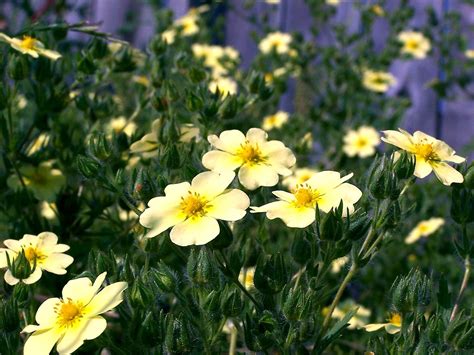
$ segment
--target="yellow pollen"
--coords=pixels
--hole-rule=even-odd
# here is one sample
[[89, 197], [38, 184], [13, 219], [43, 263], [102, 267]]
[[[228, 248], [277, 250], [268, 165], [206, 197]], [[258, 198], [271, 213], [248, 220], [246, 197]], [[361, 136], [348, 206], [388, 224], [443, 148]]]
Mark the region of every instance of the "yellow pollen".
[[402, 322], [402, 318], [401, 318], [400, 314], [396, 313], [393, 313], [388, 320], [390, 324], [400, 327]]
[[388, 81], [385, 77], [378, 75], [377, 75], [373, 78], [373, 82], [376, 84], [387, 84], [388, 82]]
[[425, 224], [421, 224], [420, 226], [419, 224], [418, 230], [422, 233], [426, 232], [427, 230], [428, 232], [429, 227]]
[[258, 146], [258, 144], [254, 145], [253, 145], [248, 142], [244, 143], [246, 144], [242, 144], [238, 151], [236, 155], [240, 157], [244, 162], [245, 163], [252, 165], [257, 164], [264, 163], [267, 159], [260, 150]]
[[416, 40], [411, 39], [406, 41], [405, 46], [406, 48], [411, 50], [415, 50], [419, 48], [419, 42]]
[[57, 323], [61, 326], [66, 326], [64, 327], [73, 326], [74, 322], [82, 317], [82, 308], [80, 305], [73, 302], [70, 299], [66, 302], [62, 301], [59, 309], [56, 308], [57, 318]]
[[366, 138], [364, 137], [359, 137], [356, 142], [356, 146], [359, 148], [365, 148], [363, 147], [367, 146], [368, 142]]
[[318, 196], [317, 192], [309, 187], [305, 187], [301, 186], [297, 188], [297, 190], [292, 194], [296, 197], [294, 202], [297, 207], [314, 207], [315, 202], [317, 201], [319, 196]]
[[26, 259], [33, 265], [36, 261], [37, 265], [42, 259], [43, 261], [44, 257], [41, 253], [37, 251], [37, 249], [31, 246], [28, 247], [24, 249], [23, 248], [25, 255]]
[[439, 160], [439, 159], [433, 148], [432, 144], [426, 143], [421, 143], [415, 145], [414, 153], [419, 156], [423, 157], [426, 160]]
[[36, 44], [36, 40], [33, 38], [29, 36], [24, 36], [22, 41], [21, 42], [20, 47], [26, 50], [30, 50], [34, 49]]
[[201, 217], [206, 214], [207, 210], [210, 206], [208, 205], [208, 201], [201, 196], [197, 193], [193, 193], [189, 192], [188, 196], [182, 199], [180, 206], [181, 211], [189, 218], [197, 217]]

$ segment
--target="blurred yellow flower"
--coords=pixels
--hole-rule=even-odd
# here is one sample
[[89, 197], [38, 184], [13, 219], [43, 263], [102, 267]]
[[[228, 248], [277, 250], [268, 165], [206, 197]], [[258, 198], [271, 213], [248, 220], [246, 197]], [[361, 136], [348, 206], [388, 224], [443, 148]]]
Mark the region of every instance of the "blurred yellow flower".
[[326, 0], [326, 4], [333, 6], [336, 6], [340, 4], [341, 0]]
[[288, 227], [295, 228], [304, 228], [312, 224], [315, 220], [315, 210], [318, 208], [326, 213], [333, 209], [338, 207], [342, 200], [345, 216], [348, 210], [351, 214], [354, 210], [354, 204], [362, 197], [362, 192], [355, 186], [344, 182], [351, 178], [353, 173], [341, 178], [340, 173], [333, 171], [323, 171], [316, 174], [304, 184], [300, 185], [290, 193], [285, 191], [273, 191], [273, 194], [279, 198], [279, 200], [259, 207], [251, 207], [253, 213], [266, 213], [267, 218], [271, 219], [280, 218]]
[[228, 58], [234, 62], [238, 60], [239, 56], [239, 52], [233, 48], [228, 46], [224, 47], [215, 45], [201, 44], [197, 43], [192, 45], [192, 49], [194, 56], [198, 58], [203, 59], [204, 65], [212, 69], [212, 73], [213, 77], [220, 77], [228, 73], [228, 69], [223, 65], [223, 59]]
[[446, 221], [442, 218], [430, 218], [430, 219], [419, 222], [416, 227], [412, 230], [406, 238], [405, 241], [406, 244], [410, 244], [414, 243], [422, 237], [426, 237], [432, 234], [438, 230]]
[[466, 58], [470, 59], [474, 59], [474, 49], [469, 49], [464, 52], [464, 53], [466, 57]]
[[305, 168], [298, 168], [293, 171], [292, 175], [285, 177], [282, 182], [283, 186], [287, 187], [290, 190], [296, 189], [298, 185], [304, 184], [304, 183], [315, 175], [318, 171], [313, 169]]
[[300, 142], [305, 148], [310, 149], [312, 148], [313, 144], [313, 136], [311, 132], [309, 132], [305, 134], [301, 140], [301, 142]]
[[343, 149], [346, 155], [350, 157], [353, 157], [357, 155], [361, 158], [369, 157], [375, 154], [376, 150], [376, 146], [380, 144], [380, 136], [377, 130], [372, 127], [368, 126], [362, 126], [355, 130], [351, 130], [347, 132], [343, 139], [344, 143]]
[[462, 174], [445, 162], [463, 163], [465, 159], [455, 154], [454, 150], [444, 142], [426, 134], [420, 131], [416, 131], [413, 136], [400, 128], [399, 131], [389, 130], [382, 132], [386, 135], [381, 139], [385, 142], [391, 144], [408, 152], [414, 155], [416, 159], [416, 165], [414, 175], [419, 178], [423, 178], [427, 176], [434, 170], [437, 177], [444, 185], [450, 185], [453, 183], [462, 183], [464, 180]]
[[54, 220], [57, 216], [56, 212], [57, 208], [55, 203], [49, 203], [45, 201], [41, 201], [39, 206], [40, 210], [40, 215], [43, 217], [48, 220]]
[[62, 291], [62, 298], [50, 298], [42, 303], [36, 313], [35, 319], [38, 325], [28, 325], [23, 329], [22, 333], [32, 333], [27, 340], [24, 347], [24, 355], [49, 354], [56, 343], [56, 351], [61, 355], [70, 354], [78, 349], [85, 341], [97, 338], [107, 327], [107, 321], [100, 315], [113, 309], [123, 301], [123, 292], [127, 287], [127, 282], [116, 282], [105, 287], [99, 292], [107, 273], [103, 272], [92, 284], [90, 279], [85, 277], [72, 280], [65, 285]]
[[136, 83], [141, 85], [147, 87], [150, 85], [150, 81], [147, 76], [141, 75], [134, 75], [132, 78], [132, 80]]
[[382, 328], [385, 328], [386, 332], [390, 334], [395, 334], [399, 332], [400, 332], [402, 323], [402, 318], [400, 314], [396, 313], [392, 313], [389, 318], [387, 323], [379, 323], [369, 324], [362, 327], [367, 331], [370, 332], [376, 331]]
[[[30, 165], [24, 165], [19, 168], [19, 171], [22, 177], [24, 183], [27, 189], [31, 190], [35, 198], [42, 200], [51, 202], [55, 200], [56, 196], [60, 191], [66, 182], [66, 179], [60, 170], [52, 168], [53, 161], [41, 162], [37, 167]], [[7, 179], [7, 184], [10, 188], [18, 190], [22, 188], [22, 184], [20, 179], [16, 173]]]
[[254, 286], [254, 281], [255, 267], [250, 267], [248, 268], [243, 268], [240, 273], [238, 279], [241, 284], [248, 290], [252, 289], [256, 286]]
[[47, 133], [41, 133], [36, 137], [34, 141], [33, 140], [26, 150], [26, 154], [30, 156], [37, 152], [41, 150], [49, 144], [50, 139], [50, 135]]
[[431, 44], [428, 38], [425, 37], [421, 32], [413, 31], [404, 31], [399, 33], [397, 37], [402, 44], [401, 53], [409, 55], [417, 59], [421, 59], [425, 58], [427, 54], [431, 49]]
[[216, 238], [220, 231], [217, 220], [236, 221], [243, 218], [250, 203], [248, 196], [239, 189], [227, 189], [235, 177], [235, 173], [231, 171], [219, 173], [208, 171], [197, 175], [190, 184], [186, 182], [168, 185], [164, 190], [165, 196], [155, 197], [148, 202], [148, 208], [140, 215], [140, 225], [151, 229], [145, 236], [149, 238], [154, 237], [172, 227], [170, 234], [171, 241], [179, 246], [198, 245], [203, 245]]
[[202, 159], [202, 163], [205, 168], [214, 171], [232, 171], [240, 168], [238, 174], [239, 180], [244, 187], [250, 190], [254, 190], [261, 186], [273, 186], [277, 184], [279, 180], [279, 175], [286, 176], [291, 175], [291, 167], [295, 164], [296, 159], [292, 151], [279, 141], [267, 141], [268, 136], [266, 132], [258, 128], [250, 128], [245, 136], [241, 131], [235, 130], [231, 130], [223, 131], [220, 136], [214, 135], [208, 136], [208, 141], [218, 150], [213, 150], [205, 154]]
[[218, 89], [224, 98], [225, 97], [229, 95], [235, 95], [237, 92], [237, 84], [233, 79], [226, 77], [215, 77], [209, 84], [209, 90], [214, 93], [216, 93]]
[[34, 58], [38, 58], [39, 56], [43, 56], [48, 58], [54, 61], [61, 58], [61, 54], [55, 51], [51, 50], [45, 49], [44, 44], [38, 40], [32, 37], [28, 36], [24, 36], [23, 39], [13, 38], [8, 36], [3, 33], [0, 33], [0, 41], [3, 41], [9, 44], [14, 49], [24, 54], [29, 55]]
[[191, 36], [199, 32], [199, 27], [198, 23], [200, 14], [208, 10], [210, 8], [207, 6], [201, 6], [197, 8], [192, 8], [182, 17], [175, 20], [171, 28], [169, 28], [161, 34], [162, 39], [168, 43], [168, 44], [172, 44], [175, 40], [178, 31], [184, 36]]
[[113, 133], [118, 134], [122, 132], [129, 137], [132, 136], [135, 131], [137, 127], [137, 125], [133, 122], [128, 122], [126, 118], [123, 116], [119, 116], [121, 117], [114, 118], [109, 121], [106, 126], [105, 129], [110, 135]]
[[349, 261], [349, 257], [347, 256], [343, 256], [332, 261], [331, 266], [331, 272], [337, 274], [335, 273], [339, 273], [342, 269], [348, 262]]
[[271, 53], [274, 49], [276, 53], [281, 54], [285, 54], [289, 52], [292, 39], [291, 35], [287, 33], [277, 32], [273, 32], [268, 34], [261, 40], [259, 44], [259, 48], [262, 53]]
[[275, 114], [264, 117], [262, 128], [267, 131], [271, 130], [275, 128], [280, 128], [288, 121], [289, 115], [287, 112], [281, 111], [279, 111], [275, 113]]
[[367, 69], [363, 71], [363, 85], [369, 90], [382, 93], [387, 91], [390, 87], [396, 83], [396, 79], [391, 73], [382, 71], [375, 71]]
[[[149, 158], [155, 156], [159, 145], [158, 137], [160, 133], [162, 123], [160, 119], [157, 119], [152, 122], [151, 132], [142, 137], [139, 141], [133, 143], [130, 147], [131, 153], [138, 153], [142, 154], [145, 158]], [[200, 140], [199, 132], [199, 128], [191, 124], [182, 124], [180, 127], [180, 137], [179, 141], [183, 143], [188, 143], [195, 139], [196, 141]]]
[[385, 15], [385, 11], [380, 5], [376, 4], [372, 6], [371, 5], [371, 9], [374, 14], [380, 17], [386, 16]]
[[332, 314], [332, 318], [339, 320], [341, 320], [345, 317], [347, 313], [356, 308], [358, 308], [356, 314], [349, 320], [348, 324], [348, 329], [355, 329], [360, 328], [366, 325], [368, 321], [371, 314], [371, 310], [364, 307], [356, 303], [351, 299], [347, 299], [339, 304], [339, 306], [335, 308]]
[[41, 278], [43, 270], [54, 274], [61, 275], [66, 274], [66, 268], [71, 265], [74, 259], [63, 252], [69, 250], [69, 246], [64, 244], [57, 244], [58, 240], [57, 235], [51, 232], [43, 232], [38, 235], [25, 234], [22, 239], [18, 240], [9, 239], [2, 241], [7, 248], [0, 248], [0, 268], [8, 268], [7, 253], [11, 264], [23, 252], [31, 267], [32, 272], [27, 278], [20, 280], [12, 273], [10, 269], [5, 272], [4, 279], [9, 285], [14, 285], [21, 281], [26, 284], [32, 284], [36, 282]]

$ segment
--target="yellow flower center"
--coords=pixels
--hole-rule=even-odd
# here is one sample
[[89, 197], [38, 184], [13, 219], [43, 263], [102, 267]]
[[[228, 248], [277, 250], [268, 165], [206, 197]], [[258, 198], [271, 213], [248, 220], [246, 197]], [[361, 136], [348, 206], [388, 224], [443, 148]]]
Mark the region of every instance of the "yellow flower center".
[[293, 194], [296, 200], [292, 203], [294, 203], [296, 207], [314, 207], [316, 203], [320, 196], [317, 191], [313, 189], [308, 186], [304, 186], [300, 185]]
[[367, 146], [368, 144], [368, 140], [364, 137], [360, 137], [356, 140], [355, 145], [359, 148], [363, 148]]
[[35, 184], [40, 185], [46, 184], [47, 180], [46, 176], [38, 172], [36, 172], [34, 173], [28, 177], [26, 179]]
[[45, 257], [45, 256], [40, 253], [37, 249], [31, 246], [27, 247], [28, 248], [23, 249], [25, 254], [26, 259], [30, 262], [31, 265], [37, 264], [42, 261]]
[[416, 50], [418, 49], [420, 44], [418, 40], [412, 39], [410, 39], [405, 42], [405, 48], [408, 50]]
[[271, 40], [271, 46], [276, 48], [282, 45], [283, 43], [281, 39], [277, 38]]
[[422, 157], [427, 161], [434, 161], [439, 160], [439, 159], [431, 143], [421, 143], [419, 144], [415, 144], [414, 150], [414, 154], [415, 154]]
[[424, 233], [428, 231], [429, 228], [428, 225], [424, 224], [420, 224], [418, 228], [418, 229], [420, 233]]
[[180, 209], [186, 216], [188, 218], [202, 217], [202, 216], [206, 215], [207, 211], [210, 206], [207, 200], [200, 195], [201, 194], [189, 192], [188, 196], [182, 199], [180, 205]]
[[69, 299], [67, 302], [61, 299], [61, 303], [55, 306], [55, 311], [57, 315], [57, 324], [61, 327], [70, 327], [74, 326], [75, 322], [79, 320], [83, 317], [82, 306], [80, 303], [76, 303]]
[[243, 160], [244, 164], [248, 164], [252, 165], [264, 163], [267, 159], [267, 157], [263, 155], [263, 154], [258, 146], [258, 144], [253, 145], [248, 142], [244, 143], [246, 144], [242, 144], [236, 154], [239, 157]]
[[375, 75], [373, 79], [373, 83], [376, 84], [382, 85], [383, 84], [388, 84], [389, 81], [383, 76], [379, 75]]
[[24, 36], [23, 39], [20, 44], [20, 47], [26, 50], [32, 50], [35, 48], [36, 44], [36, 40], [33, 38], [29, 36]]
[[400, 314], [396, 313], [392, 313], [388, 320], [392, 325], [400, 327], [402, 322], [402, 319]]

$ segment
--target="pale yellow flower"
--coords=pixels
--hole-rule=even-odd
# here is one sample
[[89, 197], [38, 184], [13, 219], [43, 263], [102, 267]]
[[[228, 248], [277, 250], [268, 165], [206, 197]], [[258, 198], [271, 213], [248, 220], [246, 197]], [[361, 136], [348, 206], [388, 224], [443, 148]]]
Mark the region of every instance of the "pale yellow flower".
[[61, 54], [55, 51], [51, 50], [45, 49], [44, 44], [38, 40], [32, 37], [28, 36], [24, 36], [23, 39], [13, 38], [8, 36], [3, 33], [0, 33], [0, 41], [3, 41], [9, 44], [14, 49], [24, 54], [29, 55], [34, 58], [38, 58], [39, 56], [43, 56], [48, 58], [54, 61], [61, 58]]
[[16, 98], [16, 103], [19, 110], [22, 110], [27, 106], [28, 102], [28, 101], [24, 95], [18, 94]]
[[343, 256], [332, 261], [331, 266], [331, 272], [337, 274], [335, 273], [339, 273], [342, 269], [349, 261], [349, 257], [347, 256]]
[[326, 4], [333, 6], [336, 6], [340, 4], [341, 0], [326, 0]]
[[271, 53], [274, 49], [276, 53], [281, 54], [285, 54], [289, 52], [292, 39], [291, 35], [287, 33], [277, 32], [273, 32], [268, 34], [262, 39], [259, 44], [259, 48], [262, 53]]
[[338, 320], [342, 320], [346, 315], [349, 312], [356, 308], [357, 308], [356, 314], [349, 320], [348, 325], [348, 329], [355, 329], [360, 328], [366, 325], [371, 314], [370, 310], [356, 303], [351, 298], [340, 303], [338, 307], [335, 308], [332, 314], [332, 318], [334, 318]]
[[385, 142], [391, 144], [408, 152], [414, 155], [416, 159], [416, 163], [414, 175], [419, 178], [423, 178], [427, 176], [433, 171], [439, 180], [445, 185], [450, 185], [453, 183], [462, 183], [464, 179], [462, 174], [446, 163], [448, 162], [459, 163], [465, 162], [465, 158], [458, 156], [452, 148], [444, 142], [426, 134], [420, 131], [416, 131], [413, 136], [400, 128], [399, 131], [389, 130], [382, 132], [386, 135], [381, 139]]
[[396, 313], [392, 313], [389, 318], [387, 323], [381, 323], [369, 324], [362, 327], [367, 331], [370, 332], [376, 331], [382, 328], [385, 328], [386, 332], [390, 334], [395, 334], [399, 332], [400, 332], [402, 323], [402, 318], [400, 314]]
[[363, 71], [363, 85], [369, 90], [382, 93], [385, 92], [392, 86], [396, 83], [396, 79], [391, 73], [382, 71], [375, 71], [367, 69]]
[[438, 230], [446, 221], [442, 218], [430, 218], [430, 219], [419, 222], [416, 227], [412, 230], [406, 238], [405, 241], [406, 244], [410, 244], [414, 243], [422, 237], [426, 237], [432, 234]]
[[[19, 168], [19, 171], [22, 177], [24, 183], [27, 189], [31, 190], [35, 198], [46, 201], [54, 201], [57, 195], [65, 184], [66, 183], [66, 179], [60, 170], [52, 168], [52, 161], [41, 162], [37, 167], [30, 165], [24, 165]], [[17, 174], [12, 174], [7, 180], [7, 185], [11, 188], [17, 190], [21, 189], [23, 186]]]
[[174, 43], [178, 30], [180, 30], [180, 34], [186, 37], [191, 36], [199, 32], [199, 27], [198, 23], [200, 14], [206, 11], [210, 8], [206, 6], [201, 6], [197, 8], [192, 8], [182, 17], [174, 21], [172, 27], [163, 32], [161, 36], [163, 40], [170, 44]]
[[431, 44], [428, 38], [425, 37], [421, 32], [411, 31], [404, 31], [399, 33], [397, 37], [402, 44], [401, 53], [409, 55], [417, 59], [421, 59], [425, 58], [427, 54], [431, 49]]
[[36, 138], [28, 147], [26, 151], [26, 154], [30, 156], [37, 152], [41, 150], [49, 144], [50, 139], [50, 135], [47, 133], [40, 133]]
[[254, 281], [255, 267], [250, 267], [248, 268], [243, 268], [240, 273], [238, 279], [241, 284], [248, 290], [252, 289], [256, 286], [254, 286]]
[[150, 86], [150, 81], [147, 76], [141, 75], [134, 75], [132, 78], [132, 80], [136, 83], [146, 87]]
[[369, 157], [375, 154], [376, 150], [376, 146], [380, 144], [380, 136], [377, 130], [372, 127], [368, 126], [362, 126], [355, 130], [351, 130], [347, 132], [343, 139], [344, 143], [343, 150], [347, 156], [352, 157], [357, 155], [361, 158]]
[[474, 49], [469, 49], [464, 52], [464, 53], [466, 57], [466, 58], [470, 59], [474, 59]]
[[318, 171], [314, 169], [306, 168], [298, 168], [293, 171], [292, 175], [285, 177], [282, 182], [283, 186], [287, 187], [289, 190], [293, 190], [297, 188], [297, 186], [305, 183], [306, 182], [315, 175]]
[[305, 134], [301, 140], [301, 144], [308, 149], [311, 149], [313, 145], [313, 136], [311, 132], [309, 132]]
[[155, 197], [148, 202], [148, 207], [140, 216], [140, 225], [151, 229], [145, 236], [149, 238], [154, 237], [172, 227], [170, 234], [171, 241], [179, 246], [198, 245], [203, 245], [216, 238], [220, 231], [217, 220], [236, 221], [243, 218], [250, 203], [248, 196], [239, 189], [228, 189], [235, 176], [234, 172], [230, 171], [219, 173], [208, 171], [197, 175], [190, 184], [186, 182], [168, 185], [164, 190], [165, 196]]
[[267, 131], [271, 130], [275, 128], [279, 129], [280, 128], [287, 122], [289, 118], [289, 114], [283, 111], [279, 111], [275, 113], [275, 114], [264, 117], [262, 128]]
[[49, 220], [54, 220], [57, 216], [56, 212], [57, 208], [55, 203], [49, 203], [45, 201], [42, 201], [39, 206], [40, 210], [40, 215], [46, 219]]
[[27, 340], [24, 347], [24, 355], [36, 355], [49, 354], [56, 343], [56, 352], [62, 355], [70, 354], [75, 351], [87, 340], [95, 339], [104, 332], [107, 326], [106, 320], [100, 315], [113, 309], [123, 301], [123, 292], [127, 287], [127, 282], [116, 282], [105, 287], [99, 292], [107, 273], [103, 272], [92, 284], [90, 279], [85, 277], [72, 280], [65, 285], [62, 291], [62, 298], [50, 298], [42, 303], [36, 313], [35, 319], [38, 325], [28, 325], [23, 329], [22, 333], [32, 333]]
[[166, 42], [167, 44], [171, 44], [174, 43], [176, 37], [176, 33], [177, 34], [175, 29], [167, 29], [169, 30], [165, 30], [161, 35], [162, 40]]
[[237, 92], [237, 84], [233, 79], [226, 77], [215, 77], [209, 84], [209, 90], [214, 93], [216, 93], [218, 89], [224, 98], [225, 97], [229, 95], [235, 95]]
[[281, 142], [275, 140], [267, 141], [268, 136], [266, 132], [258, 128], [251, 128], [245, 136], [241, 131], [235, 130], [231, 130], [223, 131], [219, 136], [215, 135], [208, 136], [208, 141], [217, 149], [206, 153], [202, 158], [202, 162], [205, 168], [215, 171], [232, 171], [239, 168], [238, 177], [242, 185], [249, 190], [253, 190], [261, 186], [273, 186], [277, 184], [279, 180], [279, 175], [286, 176], [291, 175], [291, 167], [295, 164], [296, 159], [292, 151]]
[[233, 61], [237, 61], [239, 57], [239, 53], [233, 48], [228, 46], [224, 47], [215, 45], [201, 44], [197, 43], [192, 45], [192, 50], [195, 57], [199, 58], [204, 60], [204, 65], [212, 69], [212, 73], [213, 77], [219, 77], [224, 75], [228, 73], [227, 68], [223, 64], [223, 60], [227, 57]]
[[114, 118], [109, 121], [106, 126], [105, 129], [109, 134], [113, 133], [118, 134], [122, 132], [129, 137], [133, 135], [133, 134], [136, 130], [137, 126], [134, 122], [128, 122], [126, 118], [123, 116], [119, 116], [121, 117]]
[[[139, 141], [133, 143], [130, 147], [131, 153], [139, 153], [148, 158], [155, 156], [157, 150], [159, 146], [158, 136], [160, 133], [162, 123], [160, 119], [157, 119], [152, 122], [151, 132], [142, 137]], [[180, 127], [180, 137], [179, 141], [183, 143], [188, 143], [193, 140], [200, 141], [199, 128], [191, 124], [182, 124]]]
[[280, 2], [280, 0], [266, 0], [264, 1], [268, 4], [279, 4]]
[[26, 284], [32, 284], [38, 281], [42, 275], [42, 271], [46, 271], [54, 274], [61, 275], [66, 274], [66, 269], [74, 260], [71, 256], [62, 253], [69, 250], [69, 246], [64, 244], [57, 244], [58, 240], [57, 235], [51, 232], [43, 232], [38, 235], [25, 234], [22, 239], [18, 240], [8, 239], [3, 241], [4, 245], [9, 249], [0, 248], [0, 268], [8, 268], [7, 255], [11, 263], [17, 258], [19, 254], [23, 251], [33, 271], [27, 278], [20, 280], [9, 270], [5, 271], [4, 279], [9, 285], [14, 285], [21, 281]]
[[253, 213], [266, 213], [267, 218], [272, 219], [280, 218], [288, 227], [295, 228], [304, 228], [312, 224], [315, 220], [315, 210], [317, 208], [326, 213], [339, 206], [342, 200], [344, 215], [354, 212], [354, 204], [362, 197], [362, 192], [355, 186], [344, 182], [351, 178], [353, 173], [341, 178], [340, 173], [333, 171], [324, 171], [318, 173], [290, 193], [285, 191], [273, 191], [273, 193], [280, 200], [258, 207], [251, 207]]
[[380, 17], [386, 16], [385, 15], [385, 11], [380, 5], [376, 4], [372, 6], [371, 5], [371, 9], [373, 13]]

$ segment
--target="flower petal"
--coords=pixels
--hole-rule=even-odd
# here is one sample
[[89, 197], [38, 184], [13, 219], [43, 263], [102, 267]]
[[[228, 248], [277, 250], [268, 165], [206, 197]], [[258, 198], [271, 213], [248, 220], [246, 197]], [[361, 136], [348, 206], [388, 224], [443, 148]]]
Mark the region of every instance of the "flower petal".
[[291, 202], [295, 200], [295, 198], [293, 194], [285, 191], [278, 190], [274, 191], [271, 192], [281, 200], [288, 202]]
[[373, 324], [368, 324], [362, 327], [367, 331], [370, 332], [376, 331], [384, 327], [390, 323], [375, 323]]
[[23, 283], [28, 284], [32, 284], [37, 282], [42, 276], [42, 271], [40, 267], [38, 265], [33, 272], [34, 273], [30, 274], [28, 278], [22, 280]]
[[267, 141], [268, 135], [265, 131], [259, 128], [252, 128], [247, 131], [246, 137], [249, 142], [254, 143], [263, 144]]
[[463, 183], [464, 179], [463, 175], [454, 168], [444, 162], [440, 162], [433, 165], [433, 169], [437, 177], [443, 184], [448, 186], [454, 183]]
[[213, 135], [208, 136], [208, 140], [210, 144], [211, 144], [218, 149], [226, 152], [233, 153], [239, 149], [240, 145], [244, 143], [246, 139], [245, 135], [241, 131], [237, 130], [227, 130], [222, 132], [219, 136]]
[[54, 345], [58, 340], [62, 334], [54, 328], [51, 329], [35, 331], [34, 333], [29, 336], [24, 346], [23, 355], [49, 355]]
[[385, 142], [400, 148], [407, 151], [411, 151], [413, 144], [409, 134], [392, 130], [387, 130], [383, 132], [385, 136], [380, 139]]
[[210, 170], [217, 171], [235, 170], [242, 165], [242, 159], [237, 156], [223, 151], [214, 150], [204, 154], [202, 158], [202, 163], [205, 168]]
[[206, 244], [219, 235], [220, 229], [216, 219], [209, 217], [201, 217], [199, 218], [190, 218], [185, 221], [174, 226], [170, 234], [171, 241], [179, 246], [200, 245]]
[[53, 253], [48, 256], [45, 261], [41, 263], [41, 268], [46, 271], [56, 274], [60, 275], [67, 274], [65, 269], [73, 263], [74, 259], [70, 256], [66, 254], [57, 253]]
[[14, 277], [9, 269], [5, 271], [4, 278], [4, 279], [6, 283], [12, 286], [16, 285], [20, 280]]
[[60, 354], [70, 354], [79, 348], [84, 342], [84, 340], [93, 339], [99, 336], [105, 329], [107, 324], [104, 318], [100, 317], [96, 317], [89, 319], [85, 319], [76, 326], [69, 328], [62, 338], [58, 342], [56, 349]]
[[42, 303], [39, 307], [36, 313], [35, 318], [36, 322], [42, 327], [49, 327], [55, 324], [56, 319], [54, 307], [61, 302], [59, 298], [49, 298]]
[[88, 315], [95, 316], [108, 311], [114, 308], [123, 301], [123, 292], [128, 286], [126, 282], [117, 282], [107, 286], [103, 289], [96, 295], [93, 298], [90, 302], [87, 307], [87, 311]]
[[433, 169], [431, 165], [422, 157], [418, 156], [416, 156], [416, 163], [415, 168], [414, 175], [419, 178], [424, 178], [429, 175], [432, 171]]
[[63, 287], [62, 294], [62, 298], [65, 300], [70, 299], [74, 301], [78, 301], [85, 305], [89, 303], [101, 286], [104, 281], [106, 276], [106, 271], [97, 277], [93, 284], [89, 278], [85, 277], [80, 278], [71, 280]]
[[280, 218], [288, 227], [295, 228], [304, 228], [312, 224], [315, 220], [315, 211], [313, 208], [297, 207], [291, 203], [283, 201], [277, 201], [258, 207], [251, 207], [252, 213], [265, 212], [267, 217], [271, 220], [273, 219]]
[[237, 189], [233, 189], [218, 196], [213, 200], [211, 202], [212, 208], [207, 212], [210, 217], [227, 221], [236, 221], [241, 219], [245, 216], [247, 207], [248, 208], [250, 204], [249, 197], [242, 191]]
[[182, 213], [181, 213], [177, 206], [171, 206], [171, 208], [163, 209], [157, 206], [149, 208], [147, 208], [140, 216], [139, 220], [141, 225], [147, 228], [151, 229], [145, 236], [148, 238], [154, 237], [160, 234], [169, 228], [185, 220], [186, 216]]
[[235, 173], [232, 171], [215, 172], [211, 171], [208, 171], [201, 173], [194, 177], [191, 183], [191, 190], [200, 194], [204, 196], [208, 199], [211, 199], [221, 194], [231, 183], [235, 177]]
[[239, 180], [244, 187], [250, 190], [254, 190], [261, 186], [274, 186], [278, 183], [279, 179], [278, 173], [273, 167], [266, 165], [262, 164], [248, 165], [246, 164], [241, 167], [239, 171], [238, 176]]

